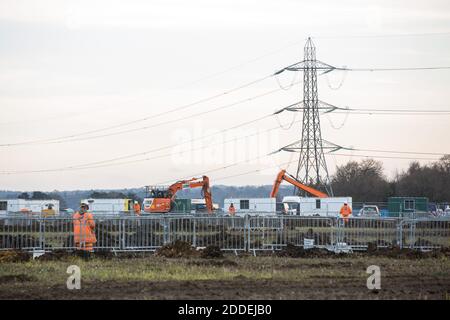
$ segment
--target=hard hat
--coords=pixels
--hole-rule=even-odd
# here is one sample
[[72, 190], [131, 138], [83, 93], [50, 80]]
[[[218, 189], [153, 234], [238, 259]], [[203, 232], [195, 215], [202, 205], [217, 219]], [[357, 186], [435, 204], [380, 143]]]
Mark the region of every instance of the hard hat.
[[134, 201], [135, 204], [138, 204], [138, 201]]
[[87, 202], [83, 201], [82, 201], [80, 205], [80, 208], [82, 206], [86, 206], [88, 210], [89, 208], [89, 204]]

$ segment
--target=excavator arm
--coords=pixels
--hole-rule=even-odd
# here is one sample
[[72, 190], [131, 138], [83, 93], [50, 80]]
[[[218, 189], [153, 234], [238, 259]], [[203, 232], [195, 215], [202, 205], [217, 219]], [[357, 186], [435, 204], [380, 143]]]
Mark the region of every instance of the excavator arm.
[[286, 173], [286, 170], [281, 170], [277, 176], [272, 189], [270, 197], [276, 197], [278, 193], [280, 185], [282, 182], [284, 180], [302, 190], [303, 190], [316, 197], [323, 198], [329, 197], [328, 196], [328, 195], [322, 192], [311, 187], [309, 187], [301, 183], [293, 177]]
[[179, 181], [173, 184], [169, 188], [169, 195], [172, 201], [174, 200], [177, 192], [185, 188], [197, 188], [201, 187], [203, 196], [205, 199], [206, 206], [208, 213], [212, 213], [213, 209], [213, 204], [211, 191], [209, 182], [209, 178], [207, 176], [203, 176], [201, 180], [197, 178], [193, 178], [188, 180]]

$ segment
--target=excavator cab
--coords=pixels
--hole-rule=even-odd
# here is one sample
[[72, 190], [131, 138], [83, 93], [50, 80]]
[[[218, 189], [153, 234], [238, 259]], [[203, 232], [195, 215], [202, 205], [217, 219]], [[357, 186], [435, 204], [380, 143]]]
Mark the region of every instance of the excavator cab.
[[148, 186], [146, 192], [147, 190], [148, 197], [144, 198], [143, 205], [143, 211], [147, 213], [165, 213], [171, 211], [171, 199], [167, 187], [161, 186]]
[[168, 192], [167, 190], [156, 189], [152, 189], [150, 192], [150, 197], [153, 198], [167, 198], [169, 197]]
[[178, 181], [168, 187], [147, 187], [147, 192], [150, 196], [144, 199], [144, 212], [153, 213], [166, 213], [171, 211], [173, 202], [178, 191], [187, 188], [202, 188], [202, 193], [205, 199], [206, 207], [208, 212], [212, 214], [213, 208], [211, 191], [209, 184], [209, 179], [206, 175], [201, 178], [194, 178], [187, 180]]

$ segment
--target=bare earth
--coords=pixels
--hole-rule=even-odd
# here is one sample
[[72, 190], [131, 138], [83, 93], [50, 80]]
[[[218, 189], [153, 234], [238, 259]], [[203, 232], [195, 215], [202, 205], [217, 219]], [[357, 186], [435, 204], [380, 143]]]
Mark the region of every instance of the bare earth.
[[[446, 254], [423, 257], [399, 257], [373, 256], [366, 254], [354, 254], [346, 256], [336, 256], [301, 258], [270, 256], [261, 257], [228, 255], [223, 258], [207, 259], [198, 257], [182, 258], [166, 258], [153, 256], [126, 258], [92, 258], [88, 260], [73, 256], [43, 261], [36, 260], [17, 262], [12, 262], [7, 259], [0, 260], [0, 299], [196, 299], [450, 299], [450, 257]], [[74, 264], [82, 269], [82, 287], [79, 291], [66, 289], [67, 267]], [[369, 291], [366, 286], [367, 277], [366, 268], [371, 265], [379, 265], [381, 270], [381, 291]]]

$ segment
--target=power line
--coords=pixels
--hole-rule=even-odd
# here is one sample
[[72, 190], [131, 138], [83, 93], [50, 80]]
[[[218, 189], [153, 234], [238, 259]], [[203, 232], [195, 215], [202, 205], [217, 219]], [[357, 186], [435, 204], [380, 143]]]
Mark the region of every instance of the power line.
[[[267, 169], [279, 167], [279, 165], [272, 165], [274, 166], [270, 166], [258, 169], [245, 172], [239, 174], [224, 176], [216, 178], [214, 178], [214, 181], [218, 181], [227, 179], [232, 178], [238, 177], [246, 175], [253, 173], [257, 173]], [[283, 162], [285, 163], [281, 163], [280, 165], [286, 165], [290, 162]]]
[[[161, 155], [144, 159], [139, 159], [118, 163], [114, 163], [117, 161], [145, 155], [172, 148], [184, 144], [189, 143], [211, 137], [237, 128], [257, 122], [270, 117], [274, 114], [270, 114], [250, 121], [244, 122], [239, 124], [208, 135], [192, 139], [178, 144], [174, 144], [137, 153], [127, 155], [104, 160], [77, 165], [52, 169], [20, 171], [0, 172], [2, 174], [40, 173], [46, 172], [67, 171], [81, 169], [88, 169], [106, 167], [127, 164], [134, 163], [156, 159], [171, 156], [172, 154]], [[397, 153], [418, 154], [439, 155], [443, 156], [446, 153], [431, 153], [403, 151], [387, 150], [359, 149], [345, 148], [349, 150], [374, 152]], [[278, 126], [266, 130], [266, 132], [284, 127], [280, 124]], [[290, 125], [294, 123], [300, 122], [300, 120], [295, 120]], [[210, 146], [196, 149], [195, 150], [207, 148]], [[223, 143], [229, 142], [228, 140]], [[231, 140], [237, 140], [235, 138]]]
[[161, 182], [156, 183], [155, 185], [161, 185], [169, 183], [175, 180], [179, 179], [183, 180], [188, 178], [207, 174], [218, 171], [225, 170], [240, 164], [261, 159], [269, 156], [271, 155], [265, 154], [254, 158], [248, 159], [234, 163], [225, 166], [219, 167], [212, 169], [185, 176], [185, 177], [168, 180]]
[[337, 108], [331, 111], [334, 113], [345, 113], [371, 115], [446, 115], [450, 114], [450, 109], [444, 110], [445, 109], [439, 110], [415, 109], [406, 110], [404, 109], [380, 109], [358, 108], [352, 108], [348, 107], [344, 108], [336, 107]]
[[47, 144], [56, 144], [72, 142], [90, 140], [107, 137], [109, 137], [126, 134], [141, 131], [150, 129], [158, 127], [165, 125], [174, 123], [198, 117], [207, 114], [226, 109], [244, 103], [272, 94], [281, 90], [278, 88], [249, 98], [240, 100], [236, 102], [225, 105], [208, 110], [196, 113], [186, 116], [146, 126], [119, 131], [106, 134], [90, 136], [82, 138], [79, 138], [55, 141], [44, 143]]
[[[387, 114], [389, 115], [394, 114], [403, 115], [401, 114], [424, 115], [433, 114], [437, 115], [441, 115], [450, 114], [450, 109], [417, 109], [417, 107], [410, 109], [402, 109], [393, 107], [384, 109], [376, 108], [364, 108], [342, 107], [335, 106], [324, 102], [319, 100], [319, 110], [324, 110], [321, 114], [336, 113], [343, 113], [347, 114], [351, 112], [353, 114]], [[302, 111], [306, 109], [303, 105], [303, 101], [299, 101], [301, 102], [294, 103], [277, 111], [276, 114], [278, 114], [284, 111]]]
[[[198, 79], [181, 85], [174, 88], [175, 89], [188, 86], [202, 81], [207, 80], [240, 68], [244, 66], [280, 52], [286, 49], [302, 44], [308, 37], [305, 34], [305, 36], [298, 39], [300, 40], [288, 43], [274, 50], [268, 52], [262, 55], [247, 60], [225, 69], [205, 76]], [[415, 33], [393, 34], [363, 35], [344, 35], [316, 36], [310, 38], [317, 39], [340, 39], [367, 38], [390, 38], [413, 37], [440, 36], [450, 36], [450, 32], [432, 32], [430, 33]]]
[[[75, 134], [46, 139], [34, 140], [12, 143], [6, 143], [0, 144], [0, 147], [6, 147], [26, 145], [64, 143], [68, 142], [81, 141], [113, 136], [125, 134], [148, 129], [174, 122], [180, 121], [187, 118], [191, 118], [229, 107], [278, 91], [278, 89], [252, 98], [242, 100], [239, 102], [217, 108], [210, 111], [201, 112], [193, 115], [149, 126], [130, 129], [112, 133], [86, 137], [77, 139], [77, 137], [84, 136], [89, 134], [96, 133], [131, 125], [178, 111], [185, 109], [198, 104], [203, 103], [246, 87], [277, 75], [286, 70], [291, 70], [296, 65], [300, 65], [304, 62], [301, 62], [282, 69], [271, 75], [249, 82], [245, 84], [207, 98], [163, 112], [131, 121], [99, 129], [91, 130]], [[334, 70], [353, 71], [395, 71], [418, 70], [427, 70], [450, 69], [450, 66], [446, 67], [424, 67], [402, 68], [341, 68], [325, 65], [322, 69], [330, 71]], [[353, 109], [354, 112], [361, 111], [359, 114], [374, 114], [371, 112], [377, 112], [382, 115], [381, 110], [366, 110], [368, 113], [363, 112], [364, 110]], [[449, 111], [428, 111], [428, 113], [440, 112], [447, 113]], [[402, 110], [396, 110], [396, 112], [407, 112]], [[319, 70], [321, 67], [315, 68]]]
[[[0, 174], [11, 174], [34, 173], [54, 172], [98, 168], [140, 162], [160, 158], [171, 156], [173, 154], [167, 154], [145, 159], [140, 159], [119, 163], [112, 163], [108, 165], [106, 163], [114, 162], [125, 159], [132, 158], [176, 147], [183, 144], [189, 143], [211, 137], [253, 123], [257, 122], [272, 116], [271, 114], [249, 121], [248, 121], [220, 131], [196, 138], [191, 139], [180, 143], [157, 148], [142, 152], [127, 155], [105, 160], [98, 161], [77, 165], [71, 166], [52, 169], [33, 170], [23, 171], [6, 171], [0, 172]], [[277, 126], [266, 130], [262, 132], [272, 131], [280, 128]], [[234, 138], [228, 141], [220, 143], [221, 144], [232, 141], [236, 140], [239, 138]], [[210, 144], [209, 146], [198, 148], [199, 149], [204, 149], [211, 146]], [[245, 138], [249, 136], [243, 137]]]
[[350, 154], [330, 153], [326, 153], [326, 155], [338, 156], [357, 157], [374, 158], [391, 159], [395, 159], [414, 160], [425, 160], [434, 161], [438, 161], [441, 159], [433, 158], [425, 158], [421, 157], [421, 158], [414, 157], [410, 157], [390, 156], [384, 156], [374, 155], [354, 154]]
[[[305, 36], [297, 41], [295, 41], [268, 52], [267, 53], [251, 59], [245, 61], [236, 65], [215, 73], [210, 74], [193, 81], [187, 83], [176, 87], [174, 89], [191, 85], [202, 81], [207, 80], [240, 68], [244, 66], [260, 60], [267, 57], [280, 52], [287, 49], [301, 44], [309, 37]], [[344, 35], [316, 36], [310, 38], [317, 39], [343, 39], [366, 38], [390, 38], [413, 37], [442, 36], [450, 36], [450, 32], [432, 32], [430, 33], [414, 33], [394, 34], [362, 35]]]
[[[8, 175], [13, 174], [44, 173], [49, 172], [72, 171], [91, 169], [102, 168], [107, 167], [124, 165], [138, 163], [157, 159], [164, 158], [172, 156], [172, 154], [165, 154], [156, 156], [140, 159], [114, 163], [92, 166], [63, 168], [57, 169], [50, 169], [36, 170], [22, 171], [0, 172], [0, 174], [4, 174]], [[270, 156], [266, 154], [255, 158], [243, 160], [243, 161], [224, 166], [219, 168], [207, 171], [203, 171], [203, 174], [229, 168], [230, 167], [243, 163], [263, 158], [268, 156]], [[205, 147], [196, 148], [184, 151], [187, 152], [191, 152], [208, 148], [215, 145], [225, 144], [226, 143], [251, 137], [260, 134], [258, 133], [242, 137], [231, 139], [222, 143], [213, 144]], [[200, 175], [202, 173], [191, 175], [192, 176]], [[167, 182], [161, 182], [160, 185]], [[278, 130], [278, 127], [274, 128]]]
[[428, 70], [439, 70], [450, 69], [450, 66], [432, 66], [430, 67], [405, 67], [385, 68], [344, 68], [336, 67], [335, 70], [344, 71], [371, 71], [369, 72], [378, 71], [407, 71]]
[[365, 38], [392, 38], [411, 37], [415, 37], [438, 36], [450, 36], [450, 32], [431, 32], [429, 33], [413, 33], [385, 34], [376, 34], [372, 35], [368, 34], [364, 35], [337, 35], [311, 37], [314, 39], [342, 39]]
[[198, 104], [204, 103], [239, 90], [250, 86], [263, 81], [275, 75], [273, 74], [248, 82], [244, 84], [214, 95], [196, 101], [188, 104], [184, 105], [162, 112], [151, 115], [145, 116], [145, 117], [133, 120], [110, 126], [98, 129], [75, 133], [75, 134], [68, 135], [52, 138], [36, 140], [27, 141], [16, 143], [8, 143], [0, 144], [0, 147], [34, 144], [51, 142], [57, 140], [61, 140], [70, 139], [91, 134], [110, 130], [142, 122], [159, 117], [185, 109], [186, 109]]
[[446, 109], [434, 109], [430, 110], [426, 109], [415, 109], [417, 108], [409, 109], [396, 109], [392, 108], [390, 109], [381, 109], [361, 108], [349, 108], [345, 110], [354, 111], [360, 111], [381, 112], [409, 112], [430, 113], [445, 113], [450, 112], [450, 109], [444, 110]]
[[[171, 90], [183, 88], [196, 83], [213, 78], [218, 76], [235, 70], [262, 59], [303, 43], [308, 37], [304, 36], [299, 38], [300, 40], [288, 43], [257, 57], [249, 59], [230, 67], [214, 73], [205, 76], [170, 89]], [[431, 32], [429, 33], [415, 33], [393, 34], [383, 34], [373, 35], [369, 34], [363, 35], [338, 35], [312, 36], [311, 39], [343, 39], [366, 38], [388, 38], [415, 37], [438, 36], [450, 36], [450, 32]], [[54, 116], [42, 118], [42, 121], [48, 120], [67, 119], [68, 116], [73, 116], [77, 117], [82, 115], [84, 113], [70, 113], [70, 114]], [[11, 125], [26, 122], [23, 120], [18, 121], [4, 122], [0, 124], [1, 125]], [[34, 121], [33, 119], [28, 121]]]
[[410, 154], [429, 155], [433, 155], [444, 156], [450, 153], [441, 153], [425, 152], [405, 151], [392, 150], [366, 149], [352, 148], [353, 151], [372, 152], [388, 153], [401, 154]]
[[[246, 175], [263, 171], [272, 168], [288, 165], [291, 161], [287, 161], [289, 162], [284, 162], [278, 165], [275, 165], [244, 172], [242, 173], [214, 178], [214, 181], [226, 180], [226, 179], [238, 177]], [[352, 155], [354, 156], [376, 158], [390, 158], [399, 159], [422, 160], [426, 160], [439, 161], [439, 159], [431, 158], [419, 158], [397, 157], [382, 156], [360, 155]], [[202, 173], [198, 173], [191, 175], [186, 176], [185, 178], [196, 176], [221, 170], [226, 169], [231, 166], [234, 166], [235, 164], [229, 166], [218, 168], [213, 169], [208, 171], [203, 171]], [[349, 156], [351, 156], [347, 154], [331, 153], [325, 153], [326, 155]], [[157, 184], [157, 185], [162, 184], [169, 183], [177, 179], [171, 179], [173, 180], [168, 180]], [[266, 157], [264, 156], [258, 157], [259, 158]], [[252, 161], [251, 159], [246, 161]]]

